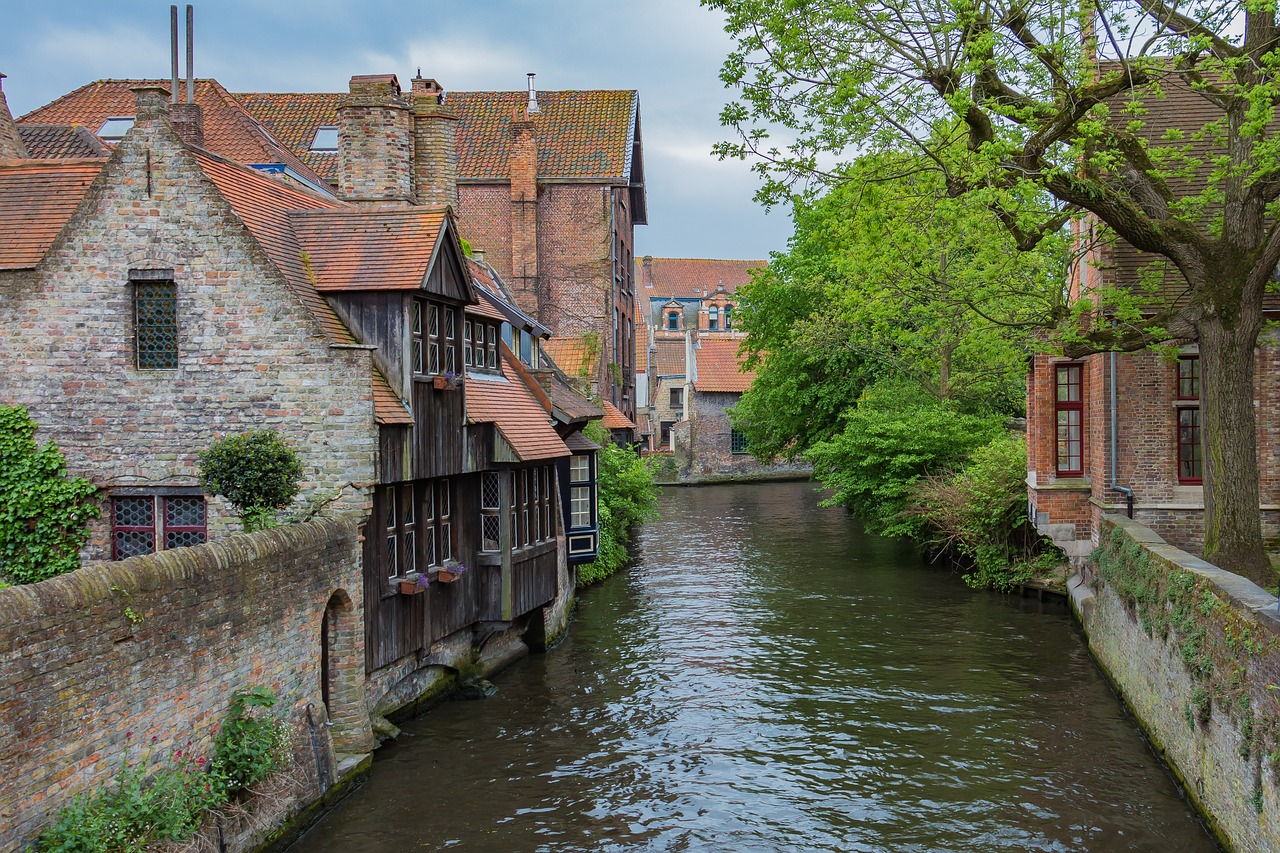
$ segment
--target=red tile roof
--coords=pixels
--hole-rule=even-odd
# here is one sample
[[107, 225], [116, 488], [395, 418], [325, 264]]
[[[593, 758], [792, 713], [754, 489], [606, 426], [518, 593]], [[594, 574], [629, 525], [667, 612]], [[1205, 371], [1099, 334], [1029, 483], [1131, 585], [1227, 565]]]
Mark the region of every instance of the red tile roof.
[[31, 158], [94, 158], [107, 156], [111, 149], [89, 130], [83, 126], [62, 124], [28, 124], [18, 126], [18, 132]]
[[571, 378], [595, 376], [598, 368], [599, 346], [592, 346], [587, 337], [553, 337], [543, 342], [542, 349], [561, 370]]
[[696, 391], [709, 392], [743, 392], [747, 390], [755, 376], [754, 372], [739, 372], [741, 359], [738, 352], [742, 342], [741, 336], [724, 336], [704, 337], [694, 352], [696, 367], [696, 378], [692, 385]]
[[708, 295], [722, 283], [726, 291], [733, 293], [741, 286], [749, 282], [751, 277], [751, 270], [768, 266], [765, 260], [732, 260], [665, 258], [642, 258], [636, 260], [636, 280], [641, 282], [645, 294], [650, 297], [666, 299], [673, 297], [693, 298]]
[[[539, 91], [540, 114], [533, 117], [539, 141], [539, 177], [629, 178], [638, 96], [634, 90]], [[459, 115], [457, 143], [459, 178], [472, 180], [505, 179], [509, 176], [509, 126], [515, 110], [523, 107], [527, 100], [526, 92], [447, 92], [445, 104]], [[317, 127], [338, 125], [338, 108], [344, 95], [340, 93], [244, 93], [234, 95], [265, 127], [331, 183], [336, 184], [337, 152], [310, 152]]]
[[605, 413], [602, 423], [605, 428], [612, 430], [619, 429], [619, 430], [636, 429], [636, 424], [629, 419], [625, 414], [614, 405], [607, 401], [603, 401], [602, 405]]
[[0, 161], [0, 270], [32, 268], [38, 264], [78, 208], [92, 183], [102, 170], [105, 160], [15, 161]]
[[390, 386], [380, 370], [374, 367], [372, 371], [373, 389], [373, 404], [375, 421], [380, 424], [389, 425], [411, 425], [415, 422], [412, 415]]
[[[195, 101], [203, 111], [205, 148], [242, 164], [281, 164], [292, 169], [305, 179], [323, 185], [325, 180], [283, 144], [266, 131], [244, 106], [214, 79], [195, 80]], [[135, 108], [132, 88], [140, 86], [159, 86], [168, 90], [169, 80], [100, 80], [85, 85], [18, 119], [18, 124], [77, 124], [96, 131], [108, 117], [133, 116]]]
[[473, 375], [468, 377], [465, 387], [467, 418], [471, 423], [493, 423], [521, 461], [548, 459], [570, 455], [569, 450], [554, 429], [549, 414], [522, 382], [508, 361], [510, 352], [504, 349], [503, 360], [503, 380], [483, 378]]
[[686, 344], [683, 338], [677, 339], [660, 339], [655, 342], [655, 351], [653, 361], [653, 371], [656, 376], [682, 376], [686, 374], [685, 356], [686, 352]]
[[301, 248], [306, 254], [302, 263], [317, 290], [417, 289], [421, 287], [439, 243], [446, 217], [445, 211], [416, 208], [388, 210], [365, 210], [345, 208], [315, 208], [290, 212], [289, 217]]

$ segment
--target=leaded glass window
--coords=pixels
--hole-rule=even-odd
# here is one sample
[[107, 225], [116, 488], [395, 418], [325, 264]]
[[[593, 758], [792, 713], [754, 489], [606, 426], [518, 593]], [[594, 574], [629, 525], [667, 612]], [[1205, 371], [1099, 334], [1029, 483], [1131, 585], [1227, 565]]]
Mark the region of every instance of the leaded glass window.
[[178, 369], [178, 340], [176, 284], [172, 281], [152, 280], [133, 281], [134, 295], [136, 357], [137, 369], [152, 370]]

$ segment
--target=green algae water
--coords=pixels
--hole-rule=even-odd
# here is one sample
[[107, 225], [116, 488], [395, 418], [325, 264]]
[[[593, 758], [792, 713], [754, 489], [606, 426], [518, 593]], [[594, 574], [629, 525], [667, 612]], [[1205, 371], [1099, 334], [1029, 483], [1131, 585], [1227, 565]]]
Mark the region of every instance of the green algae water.
[[842, 510], [820, 508], [809, 485], [789, 483], [672, 489], [663, 492], [662, 517], [641, 531], [638, 565], [583, 595], [569, 638], [550, 655], [531, 658], [496, 677], [498, 695], [481, 701], [450, 701], [406, 725], [399, 741], [379, 751], [370, 780], [294, 847], [294, 851], [912, 851], [1141, 851], [1187, 853], [1218, 850], [1089, 658], [1082, 635], [1064, 606], [968, 590], [958, 578], [923, 563], [908, 546], [869, 536]]

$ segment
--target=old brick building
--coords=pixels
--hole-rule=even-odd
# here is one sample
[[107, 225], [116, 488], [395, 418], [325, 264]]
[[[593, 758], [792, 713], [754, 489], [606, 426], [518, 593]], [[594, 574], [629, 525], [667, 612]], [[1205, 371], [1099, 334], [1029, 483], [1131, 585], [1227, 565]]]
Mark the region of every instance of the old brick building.
[[[1203, 455], [1200, 413], [1200, 388], [1214, 377], [1202, 376], [1196, 340], [1175, 340], [1173, 356], [1147, 351], [1117, 354], [1105, 353], [1077, 359], [1042, 353], [1033, 357], [1027, 378], [1028, 460], [1029, 505], [1037, 528], [1061, 547], [1073, 561], [1084, 561], [1097, 543], [1103, 513], [1128, 513], [1178, 547], [1198, 553], [1203, 543]], [[1126, 288], [1158, 282], [1159, 298], [1173, 304], [1185, 297], [1185, 282], [1175, 268], [1164, 269], [1160, 258], [1142, 252], [1110, 233], [1093, 218], [1087, 218], [1075, 232], [1087, 250], [1073, 273], [1070, 290], [1078, 298], [1089, 298], [1105, 285]], [[1274, 332], [1264, 332], [1264, 343], [1255, 351], [1255, 405], [1264, 538], [1280, 536], [1280, 352]], [[1150, 102], [1144, 132], [1157, 139], [1169, 132], [1185, 133], [1189, 138], [1206, 123], [1221, 118], [1221, 111], [1209, 101], [1171, 79], [1162, 98]], [[1171, 187], [1185, 195], [1205, 189], [1204, 175], [1171, 178]], [[1273, 300], [1266, 313], [1273, 318], [1280, 315]], [[1202, 149], [1208, 144], [1202, 138], [1194, 144]]]

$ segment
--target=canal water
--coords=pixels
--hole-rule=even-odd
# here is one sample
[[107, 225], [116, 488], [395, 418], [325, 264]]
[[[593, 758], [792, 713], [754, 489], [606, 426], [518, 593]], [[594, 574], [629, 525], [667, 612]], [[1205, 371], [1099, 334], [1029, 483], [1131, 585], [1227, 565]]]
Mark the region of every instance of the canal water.
[[296, 846], [294, 851], [773, 851], [1139, 851], [1193, 853], [1217, 849], [1092, 663], [1079, 630], [1064, 607], [969, 590], [948, 572], [924, 565], [908, 546], [864, 535], [845, 511], [819, 508], [809, 485], [788, 483], [664, 490], [661, 519], [644, 527], [637, 567], [584, 594], [568, 639], [549, 655], [531, 658], [495, 678], [499, 693], [486, 700], [448, 702], [406, 725], [399, 741], [379, 751], [370, 780]]

